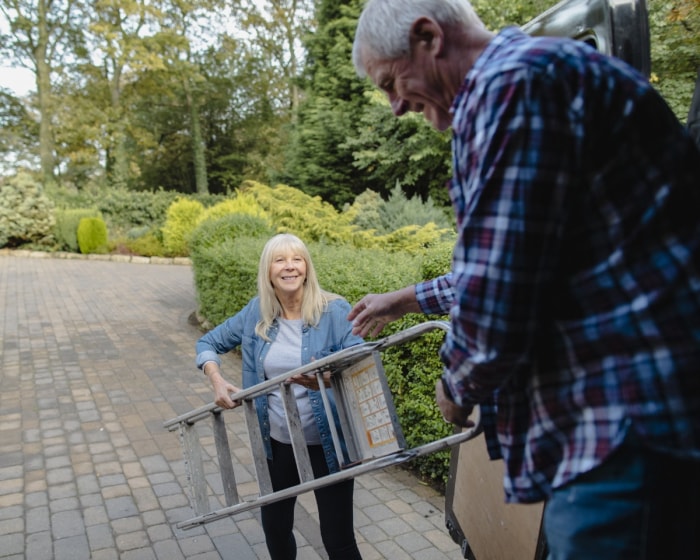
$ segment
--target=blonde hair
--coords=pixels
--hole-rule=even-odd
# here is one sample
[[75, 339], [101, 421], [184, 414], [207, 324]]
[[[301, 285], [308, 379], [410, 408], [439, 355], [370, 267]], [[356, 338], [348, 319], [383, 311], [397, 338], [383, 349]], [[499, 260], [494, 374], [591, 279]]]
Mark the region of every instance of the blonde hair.
[[342, 297], [326, 291], [321, 288], [308, 249], [302, 240], [292, 234], [284, 233], [276, 235], [269, 240], [264, 247], [260, 257], [257, 281], [261, 317], [256, 326], [255, 332], [265, 340], [269, 340], [268, 331], [275, 319], [282, 315], [282, 307], [276, 295], [270, 279], [270, 268], [274, 258], [279, 255], [292, 253], [301, 256], [306, 264], [306, 278], [304, 287], [301, 312], [304, 323], [309, 326], [316, 326], [330, 301]]

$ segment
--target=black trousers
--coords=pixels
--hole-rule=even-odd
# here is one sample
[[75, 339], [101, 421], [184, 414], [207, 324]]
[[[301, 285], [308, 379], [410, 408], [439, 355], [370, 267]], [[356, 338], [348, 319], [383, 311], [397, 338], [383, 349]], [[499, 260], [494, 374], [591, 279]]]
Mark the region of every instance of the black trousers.
[[[350, 479], [314, 491], [319, 513], [320, 529], [323, 543], [330, 560], [362, 560], [355, 539], [353, 523], [353, 498], [354, 480]], [[267, 546], [272, 560], [294, 560], [298, 551], [293, 531], [294, 511], [297, 497], [293, 497], [261, 507], [261, 518]], [[299, 484], [299, 479], [293, 452], [291, 445], [272, 440], [273, 459], [268, 462], [273, 490], [278, 491]], [[329, 473], [321, 445], [308, 446], [311, 463], [315, 478], [319, 478]]]

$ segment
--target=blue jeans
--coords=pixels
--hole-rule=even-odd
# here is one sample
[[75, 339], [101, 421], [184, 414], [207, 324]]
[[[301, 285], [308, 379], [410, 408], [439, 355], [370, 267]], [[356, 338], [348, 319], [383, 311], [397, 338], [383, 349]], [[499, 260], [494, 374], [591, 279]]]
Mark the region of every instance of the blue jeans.
[[549, 553], [548, 560], [669, 560], [700, 559], [700, 461], [679, 458], [645, 449], [632, 436], [601, 465], [555, 491], [545, 507], [544, 527]]

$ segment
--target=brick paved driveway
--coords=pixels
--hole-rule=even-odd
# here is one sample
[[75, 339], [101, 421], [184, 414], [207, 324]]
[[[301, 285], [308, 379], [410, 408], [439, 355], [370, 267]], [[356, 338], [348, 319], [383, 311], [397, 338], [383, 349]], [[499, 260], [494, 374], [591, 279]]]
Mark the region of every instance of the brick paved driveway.
[[[183, 484], [183, 463], [177, 434], [163, 430], [162, 422], [211, 401], [210, 388], [194, 368], [194, 343], [201, 332], [187, 321], [196, 304], [191, 267], [181, 265], [149, 264], [0, 255], [0, 559], [108, 560], [249, 559], [268, 558], [256, 510], [187, 531], [176, 530], [174, 523], [193, 516]], [[443, 499], [400, 468], [388, 470], [356, 479], [355, 524], [364, 560], [384, 558], [438, 560], [462, 557], [444, 528]], [[313, 495], [299, 497], [296, 527], [300, 560], [326, 558], [321, 545]], [[232, 444], [245, 463], [244, 421], [239, 408], [226, 417]], [[225, 356], [224, 369], [235, 383], [240, 377], [240, 364], [235, 355]], [[215, 453], [210, 440], [206, 451]], [[210, 485], [218, 487], [212, 475]]]

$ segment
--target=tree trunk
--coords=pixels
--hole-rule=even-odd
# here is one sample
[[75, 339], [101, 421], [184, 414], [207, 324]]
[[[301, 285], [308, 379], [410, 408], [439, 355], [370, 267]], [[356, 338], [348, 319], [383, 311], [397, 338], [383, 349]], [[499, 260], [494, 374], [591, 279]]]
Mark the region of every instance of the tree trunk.
[[54, 170], [55, 166], [55, 154], [52, 121], [54, 112], [50, 74], [51, 68], [47, 56], [49, 38], [48, 33], [48, 23], [45, 2], [39, 2], [38, 9], [39, 38], [33, 54], [36, 66], [36, 78], [37, 94], [40, 116], [39, 139], [39, 146], [41, 169], [44, 185], [50, 184], [55, 182]]
[[184, 78], [184, 87], [189, 111], [190, 121], [190, 127], [193, 155], [193, 161], [195, 177], [196, 192], [199, 194], [209, 194], [206, 162], [206, 148], [202, 137], [201, 130], [198, 106], [193, 94], [190, 83], [188, 78]]

